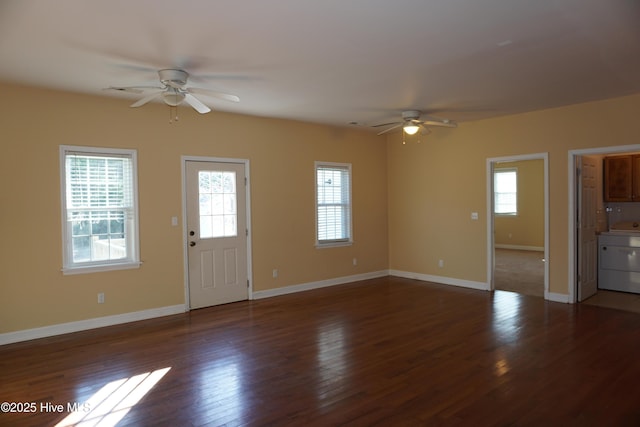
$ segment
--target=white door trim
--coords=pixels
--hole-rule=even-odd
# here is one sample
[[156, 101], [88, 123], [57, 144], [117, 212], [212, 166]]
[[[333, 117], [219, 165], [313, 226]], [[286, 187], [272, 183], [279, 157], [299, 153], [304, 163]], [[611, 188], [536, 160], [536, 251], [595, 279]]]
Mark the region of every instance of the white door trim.
[[545, 260], [544, 267], [544, 298], [549, 299], [549, 238], [549, 185], [548, 152], [540, 153], [492, 158], [487, 158], [486, 163], [486, 180], [487, 210], [486, 214], [487, 220], [487, 289], [491, 291], [494, 290], [493, 276], [494, 264], [494, 257], [493, 253], [494, 243], [494, 228], [493, 207], [494, 203], [493, 196], [494, 191], [493, 186], [493, 174], [494, 164], [500, 162], [508, 162], [532, 160], [543, 160], [544, 168], [543, 176], [544, 194], [544, 256]]
[[247, 159], [225, 158], [196, 156], [182, 156], [181, 159], [182, 195], [182, 223], [183, 245], [183, 260], [185, 304], [186, 311], [191, 309], [189, 290], [188, 240], [187, 231], [187, 200], [186, 177], [186, 162], [191, 161], [243, 164], [247, 181], [246, 190], [246, 221], [248, 233], [247, 240], [247, 276], [249, 281], [248, 296], [249, 301], [253, 299], [252, 255], [252, 242], [251, 238], [252, 234], [251, 225], [251, 207], [250, 203], [251, 197], [250, 188], [251, 184], [250, 173], [250, 161]]
[[576, 157], [586, 155], [598, 155], [611, 154], [640, 151], [640, 145], [630, 145], [592, 148], [588, 149], [577, 149], [568, 151], [568, 217], [568, 285], [568, 303], [577, 303], [577, 280], [576, 273], [577, 269], [576, 232], [577, 225], [576, 210], [576, 205], [577, 187], [575, 169], [576, 171]]

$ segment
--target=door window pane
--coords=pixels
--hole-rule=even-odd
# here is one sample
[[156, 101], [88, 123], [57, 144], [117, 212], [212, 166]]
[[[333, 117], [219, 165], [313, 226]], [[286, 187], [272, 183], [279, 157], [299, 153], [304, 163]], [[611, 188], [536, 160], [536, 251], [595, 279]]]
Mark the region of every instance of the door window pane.
[[237, 220], [236, 183], [236, 173], [228, 171], [199, 171], [199, 207], [200, 229], [199, 233], [201, 239], [227, 237], [233, 237], [237, 236]]

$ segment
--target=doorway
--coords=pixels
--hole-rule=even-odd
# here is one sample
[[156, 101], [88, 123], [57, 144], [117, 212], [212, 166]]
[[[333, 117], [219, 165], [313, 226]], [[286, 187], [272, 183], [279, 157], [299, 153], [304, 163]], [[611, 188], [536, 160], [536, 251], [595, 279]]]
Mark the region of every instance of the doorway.
[[[602, 159], [607, 155], [618, 155], [640, 152], [640, 145], [628, 145], [576, 150], [570, 150], [568, 155], [569, 199], [569, 269], [568, 274], [570, 286], [569, 291], [569, 302], [575, 303], [584, 301], [590, 304], [607, 306], [613, 308], [627, 309], [631, 299], [637, 300], [637, 295], [617, 292], [601, 291], [597, 289], [597, 249], [595, 254], [591, 254], [593, 247], [597, 248], [597, 242], [585, 245], [591, 235], [590, 224], [589, 216], [595, 214], [596, 228], [600, 231], [606, 231], [608, 227], [604, 206], [604, 199], [601, 187], [595, 195], [597, 202], [587, 203], [592, 212], [585, 212], [585, 202], [594, 196], [588, 194], [594, 191], [584, 184], [583, 177], [584, 162], [594, 158], [598, 160], [597, 168], [602, 171]], [[631, 311], [640, 311], [638, 304], [632, 304]], [[584, 279], [592, 276], [596, 275], [594, 284]], [[598, 181], [602, 182], [601, 171]]]
[[[548, 298], [548, 157], [547, 153], [487, 159], [487, 168], [488, 265], [487, 265], [489, 289], [505, 290], [519, 293]], [[515, 180], [513, 189], [496, 187], [501, 186], [500, 181], [495, 180], [503, 174], [508, 177], [512, 175]]]
[[251, 270], [249, 230], [250, 219], [248, 179], [248, 161], [229, 159], [183, 157], [183, 218], [185, 266], [185, 299], [187, 307], [194, 309], [249, 299]]

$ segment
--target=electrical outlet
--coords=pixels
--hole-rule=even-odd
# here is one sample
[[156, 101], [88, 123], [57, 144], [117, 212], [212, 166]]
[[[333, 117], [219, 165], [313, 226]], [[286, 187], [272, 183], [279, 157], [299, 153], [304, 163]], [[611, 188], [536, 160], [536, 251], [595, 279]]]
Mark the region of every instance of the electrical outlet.
[[357, 266], [358, 260], [357, 262], [357, 258], [353, 258], [353, 262], [352, 260], [353, 266]]
[[272, 273], [272, 277], [275, 278], [277, 278], [279, 273], [278, 270], [279, 269], [273, 269]]
[[440, 259], [438, 262], [438, 266], [439, 268], [443, 268], [444, 266], [444, 260]]
[[97, 294], [97, 301], [99, 304], [103, 304], [105, 301], [105, 296], [103, 292]]

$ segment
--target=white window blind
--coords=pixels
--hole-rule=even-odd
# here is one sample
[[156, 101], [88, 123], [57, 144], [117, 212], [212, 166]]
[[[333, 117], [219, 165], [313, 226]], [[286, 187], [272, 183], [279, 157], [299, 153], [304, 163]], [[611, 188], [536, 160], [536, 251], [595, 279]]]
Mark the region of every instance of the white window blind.
[[319, 246], [351, 243], [352, 239], [351, 196], [351, 164], [346, 164], [316, 162], [316, 218], [317, 228], [316, 241]]
[[80, 269], [114, 267], [123, 268], [139, 265], [137, 234], [137, 196], [136, 173], [136, 154], [134, 150], [99, 149], [87, 147], [62, 146], [61, 151], [61, 162], [64, 256], [64, 271], [68, 273]]
[[494, 213], [500, 215], [517, 215], [517, 169], [498, 169], [494, 171]]

